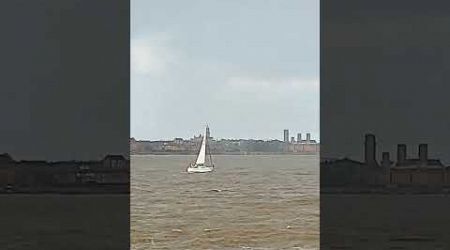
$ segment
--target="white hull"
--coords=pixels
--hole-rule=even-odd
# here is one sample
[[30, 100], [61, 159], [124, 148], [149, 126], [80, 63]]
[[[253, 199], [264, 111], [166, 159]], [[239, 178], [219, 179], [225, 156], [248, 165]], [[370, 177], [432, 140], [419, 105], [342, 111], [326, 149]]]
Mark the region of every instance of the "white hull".
[[188, 173], [201, 173], [212, 172], [214, 169], [214, 167], [204, 166], [196, 166], [192, 165], [188, 167], [187, 170]]

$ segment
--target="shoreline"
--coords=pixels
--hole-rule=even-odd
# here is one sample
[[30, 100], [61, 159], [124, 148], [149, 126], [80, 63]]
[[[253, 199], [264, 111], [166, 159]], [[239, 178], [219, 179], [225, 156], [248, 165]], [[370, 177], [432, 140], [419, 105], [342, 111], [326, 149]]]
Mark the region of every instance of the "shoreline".
[[[293, 153], [273, 152], [241, 152], [235, 153], [231, 152], [228, 152], [224, 153], [214, 153], [211, 155], [264, 155], [307, 155], [311, 156], [315, 155], [319, 156], [321, 154], [318, 152], [311, 152]], [[197, 152], [154, 152], [150, 153], [146, 153], [130, 154], [130, 156], [136, 156], [157, 155], [197, 155]]]
[[106, 185], [90, 185], [68, 186], [51, 186], [23, 187], [16, 187], [12, 189], [0, 189], [0, 195], [21, 194], [68, 194], [72, 195], [95, 194], [105, 194], [116, 195], [121, 194], [130, 195], [130, 183], [122, 183], [124, 184]]

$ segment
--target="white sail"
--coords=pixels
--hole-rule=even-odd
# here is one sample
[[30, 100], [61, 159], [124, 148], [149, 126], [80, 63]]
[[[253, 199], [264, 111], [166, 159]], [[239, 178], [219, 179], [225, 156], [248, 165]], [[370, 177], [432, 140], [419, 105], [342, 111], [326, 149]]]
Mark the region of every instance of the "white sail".
[[203, 137], [201, 148], [198, 156], [196, 162], [197, 165], [201, 164], [205, 164], [206, 154], [206, 132], [205, 135]]
[[210, 128], [206, 127], [206, 130], [202, 140], [202, 142], [200, 150], [195, 164], [191, 163], [189, 167], [188, 165], [187, 172], [190, 173], [204, 173], [211, 172], [214, 170], [214, 166], [211, 159], [211, 166], [207, 166], [205, 165], [206, 161], [206, 153], [207, 141], [209, 137], [209, 129]]

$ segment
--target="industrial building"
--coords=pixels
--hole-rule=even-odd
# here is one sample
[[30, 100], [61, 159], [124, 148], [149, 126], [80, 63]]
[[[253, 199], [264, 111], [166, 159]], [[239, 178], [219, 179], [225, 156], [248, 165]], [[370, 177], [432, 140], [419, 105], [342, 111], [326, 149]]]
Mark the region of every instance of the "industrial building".
[[450, 167], [445, 167], [439, 159], [428, 159], [428, 144], [420, 144], [418, 147], [418, 158], [407, 158], [407, 148], [405, 144], [397, 144], [397, 162], [391, 161], [389, 152], [382, 152], [382, 159], [380, 165], [376, 159], [376, 140], [375, 136], [371, 134], [365, 135], [364, 162], [355, 161], [347, 158], [330, 161], [321, 162], [321, 185], [325, 187], [341, 186], [353, 187], [372, 186], [383, 187], [392, 190], [406, 188], [417, 190], [442, 188], [445, 187], [450, 187]]
[[414, 158], [408, 159], [406, 154], [407, 150], [406, 145], [400, 143], [397, 147], [397, 160], [396, 164], [390, 167], [390, 183], [395, 186], [439, 186], [450, 185], [448, 174], [448, 169], [442, 164], [440, 160], [428, 158], [428, 144], [420, 144], [418, 148], [419, 149], [418, 158]]
[[376, 159], [376, 141], [375, 136], [371, 134], [367, 134], [365, 137], [364, 150], [364, 163], [346, 158], [332, 161], [321, 162], [321, 186], [336, 186], [359, 187], [375, 187], [384, 186], [387, 184], [386, 169], [379, 165]]

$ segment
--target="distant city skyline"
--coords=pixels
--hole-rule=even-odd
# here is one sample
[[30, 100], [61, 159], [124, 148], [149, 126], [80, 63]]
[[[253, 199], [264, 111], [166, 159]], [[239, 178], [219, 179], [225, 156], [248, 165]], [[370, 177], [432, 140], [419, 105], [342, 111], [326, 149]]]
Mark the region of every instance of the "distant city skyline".
[[[262, 140], [267, 141], [274, 140], [285, 141], [284, 134], [284, 130], [282, 130], [279, 137], [273, 138], [258, 138], [260, 137], [252, 138], [246, 138], [224, 137], [218, 137], [211, 133], [211, 138], [219, 140], [223, 139], [230, 140], [240, 140], [238, 139], [247, 140]], [[155, 141], [159, 141], [174, 140], [175, 138], [179, 138], [186, 139], [186, 140], [194, 138], [196, 136], [202, 135], [202, 136], [206, 133], [201, 131], [200, 132], [186, 137], [180, 136], [175, 136], [168, 138], [151, 139], [145, 138], [140, 138], [132, 136], [129, 137], [136, 139], [134, 140], [139, 140], [146, 141], [144, 140]], [[292, 136], [297, 143], [298, 139], [298, 134], [301, 134], [302, 140], [305, 141], [307, 140], [307, 136], [309, 133], [310, 137], [309, 140], [320, 142], [319, 138], [314, 137], [311, 133], [307, 132], [298, 132], [289, 137], [289, 141], [290, 141]], [[290, 129], [288, 133], [291, 133]]]
[[319, 1], [312, 0], [294, 1], [255, 0], [235, 1], [206, 1], [202, 0], [186, 1], [159, 1], [131, 0], [131, 120], [130, 135], [135, 138], [149, 140], [172, 139], [176, 137], [189, 138], [204, 132], [206, 122], [210, 127], [212, 136], [216, 138], [257, 139], [283, 139], [283, 129], [289, 129], [292, 135], [310, 133], [312, 138], [319, 140]]

